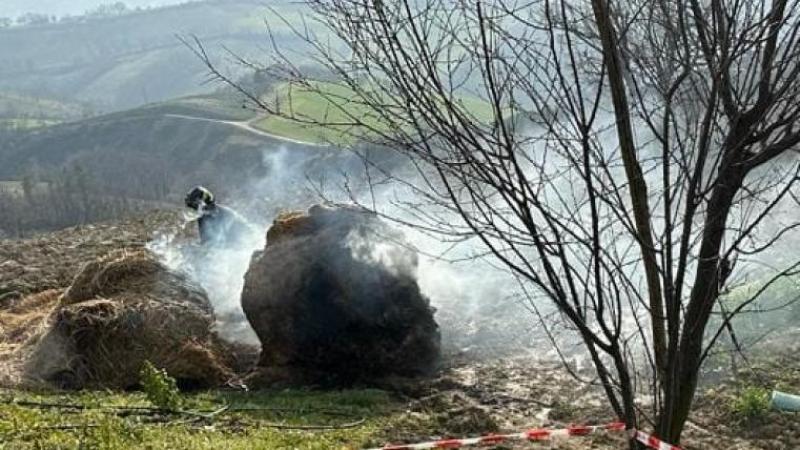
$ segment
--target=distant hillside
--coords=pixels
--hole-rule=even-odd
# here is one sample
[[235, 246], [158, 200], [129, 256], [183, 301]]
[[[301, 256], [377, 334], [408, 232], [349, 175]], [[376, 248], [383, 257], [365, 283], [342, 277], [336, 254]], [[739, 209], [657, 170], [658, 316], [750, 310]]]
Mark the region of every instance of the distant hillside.
[[[265, 175], [269, 169], [264, 157], [265, 152], [289, 146], [298, 152], [319, 150], [296, 145], [257, 134], [221, 121], [239, 121], [250, 117], [250, 113], [224, 101], [206, 97], [184, 99], [94, 118], [20, 133], [0, 145], [0, 180], [18, 180], [27, 174], [56, 173], [64, 167], [77, 166], [89, 173], [110, 194], [128, 198], [148, 198], [165, 192], [181, 192], [188, 186], [199, 183], [233, 186]], [[151, 186], [165, 186], [156, 193]], [[204, 118], [209, 120], [191, 120], [186, 117]]]
[[[234, 103], [212, 97], [190, 97], [103, 116], [24, 131], [0, 133], [0, 211], [0, 235], [16, 236], [94, 221], [127, 216], [132, 212], [159, 206], [166, 202], [179, 203], [188, 189], [197, 184], [209, 186], [223, 198], [237, 198], [237, 193], [250, 192], [252, 187], [285, 170], [302, 174], [318, 160], [327, 160], [334, 150], [302, 145], [270, 137], [265, 133], [239, 126], [253, 114]], [[272, 156], [289, 149], [292, 157], [278, 168]], [[279, 190], [285, 192], [291, 187], [281, 186]]]
[[51, 98], [38, 97], [9, 93], [0, 92], [0, 129], [10, 129], [14, 130], [35, 128], [88, 117], [91, 113], [91, 109], [86, 105], [64, 100], [58, 100]]
[[[223, 47], [258, 60], [265, 59], [264, 49], [268, 46], [265, 19], [275, 26], [274, 33], [283, 46], [297, 50], [301, 45], [266, 5], [276, 10], [288, 20], [300, 22], [305, 10], [300, 3], [289, 0], [217, 0], [198, 2], [127, 14], [119, 17], [93, 19], [83, 23], [67, 23], [0, 29], [0, 91], [22, 92], [37, 96], [63, 98], [90, 104], [98, 111], [116, 111], [177, 97], [209, 92], [217, 87], [207, 83], [207, 69], [177, 40], [176, 35], [197, 35], [221, 64], [225, 65]], [[228, 64], [234, 75], [237, 67]]]
[[[0, 16], [12, 17], [12, 18], [28, 13], [43, 14], [59, 16], [70, 15], [80, 15], [101, 5], [113, 3], [120, 0], [38, 0], [34, 1], [28, 0], [2, 0], [0, 3]], [[132, 8], [139, 7], [150, 7], [161, 6], [186, 2], [186, 0], [123, 0], [127, 6]]]

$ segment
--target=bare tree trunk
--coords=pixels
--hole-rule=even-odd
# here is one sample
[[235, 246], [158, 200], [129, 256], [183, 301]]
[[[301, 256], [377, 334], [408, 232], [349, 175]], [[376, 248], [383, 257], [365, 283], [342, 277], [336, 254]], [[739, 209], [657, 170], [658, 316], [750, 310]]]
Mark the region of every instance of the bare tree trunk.
[[663, 378], [665, 371], [665, 359], [667, 351], [664, 311], [661, 283], [650, 220], [650, 210], [647, 185], [640, 166], [631, 124], [631, 115], [627, 100], [628, 96], [625, 84], [625, 72], [622, 66], [619, 47], [610, 12], [606, 0], [592, 0], [594, 14], [603, 48], [603, 54], [608, 73], [616, 119], [616, 128], [626, 174], [630, 187], [631, 202], [637, 230], [637, 236], [641, 249], [650, 305], [652, 336], [658, 376]]
[[714, 305], [720, 294], [720, 262], [720, 255], [727, 222], [734, 199], [742, 185], [745, 174], [741, 162], [735, 159], [735, 149], [729, 149], [719, 177], [720, 181], [714, 189], [707, 209], [694, 284], [690, 296], [683, 328], [678, 361], [678, 382], [667, 384], [674, 389], [668, 389], [665, 395], [668, 401], [659, 418], [658, 430], [661, 437], [672, 442], [680, 442], [682, 432], [689, 415], [697, 385], [704, 342], [704, 334]]

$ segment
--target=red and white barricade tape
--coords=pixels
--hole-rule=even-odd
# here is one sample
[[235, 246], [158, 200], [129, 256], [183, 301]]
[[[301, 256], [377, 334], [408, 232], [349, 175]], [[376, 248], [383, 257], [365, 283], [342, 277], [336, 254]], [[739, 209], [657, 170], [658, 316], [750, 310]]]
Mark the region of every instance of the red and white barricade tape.
[[682, 450], [680, 447], [667, 443], [655, 437], [643, 432], [636, 430], [631, 430], [631, 437], [637, 441], [643, 444], [652, 449], [657, 450]]
[[556, 437], [583, 436], [601, 431], [610, 431], [625, 432], [625, 423], [616, 422], [600, 426], [573, 426], [562, 429], [531, 429], [523, 432], [508, 434], [492, 434], [479, 437], [459, 439], [446, 439], [416, 444], [396, 445], [391, 445], [371, 450], [411, 450], [434, 449], [448, 449], [481, 445], [493, 445], [516, 440], [541, 441]]
[[[625, 423], [615, 422], [604, 425], [594, 426], [573, 426], [561, 429], [531, 429], [523, 432], [507, 434], [492, 434], [479, 437], [455, 439], [448, 439], [412, 444], [390, 445], [369, 450], [413, 450], [436, 449], [452, 449], [470, 446], [484, 446], [495, 445], [510, 441], [543, 441], [559, 437], [584, 436], [598, 432], [626, 432]], [[631, 430], [631, 437], [655, 450], [681, 450], [680, 448], [663, 442], [643, 432]]]

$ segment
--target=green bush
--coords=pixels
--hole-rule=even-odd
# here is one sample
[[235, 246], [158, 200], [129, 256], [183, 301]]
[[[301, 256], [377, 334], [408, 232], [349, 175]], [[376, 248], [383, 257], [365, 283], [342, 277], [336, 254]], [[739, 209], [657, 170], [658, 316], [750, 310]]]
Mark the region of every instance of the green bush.
[[751, 419], [762, 416], [769, 410], [770, 398], [770, 392], [763, 388], [751, 386], [743, 389], [737, 397], [733, 400], [732, 407], [732, 411], [739, 416], [747, 419]]
[[148, 399], [152, 404], [159, 408], [172, 410], [176, 410], [180, 408], [182, 404], [182, 398], [175, 379], [168, 374], [165, 370], [156, 368], [151, 362], [145, 361], [140, 371], [140, 381], [142, 388]]

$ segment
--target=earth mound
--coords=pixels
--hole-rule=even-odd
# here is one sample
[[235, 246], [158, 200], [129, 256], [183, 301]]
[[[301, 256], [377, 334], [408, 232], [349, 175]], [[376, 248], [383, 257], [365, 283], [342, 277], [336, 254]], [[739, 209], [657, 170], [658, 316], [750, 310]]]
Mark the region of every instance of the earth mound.
[[214, 316], [212, 308], [204, 292], [181, 275], [170, 271], [147, 250], [138, 249], [114, 252], [87, 264], [60, 298], [58, 306], [50, 314], [46, 331], [28, 343], [30, 354], [24, 368], [24, 379], [51, 383], [66, 388], [99, 387], [128, 388], [137, 385], [139, 369], [145, 360], [165, 369], [188, 387], [218, 386], [232, 377], [225, 345], [213, 333]]
[[440, 334], [427, 298], [421, 293], [415, 277], [417, 255], [402, 243], [402, 237], [375, 216], [355, 207], [315, 205], [306, 212], [286, 213], [277, 218], [267, 234], [267, 243], [263, 251], [255, 253], [245, 277], [241, 306], [263, 346], [258, 370], [250, 384], [324, 384], [345, 385], [395, 376], [417, 376], [430, 372], [438, 363], [440, 351]]

